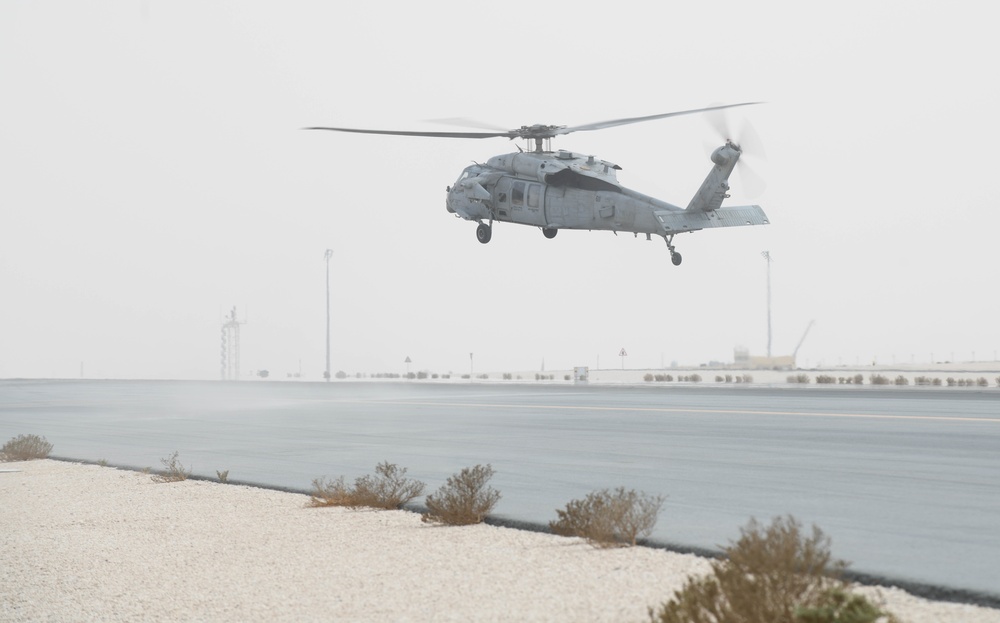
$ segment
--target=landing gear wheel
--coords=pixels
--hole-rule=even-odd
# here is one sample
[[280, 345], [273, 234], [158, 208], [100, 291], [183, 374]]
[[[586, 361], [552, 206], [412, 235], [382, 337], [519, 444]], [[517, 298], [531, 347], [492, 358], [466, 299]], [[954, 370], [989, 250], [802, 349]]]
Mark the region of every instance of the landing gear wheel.
[[671, 260], [674, 266], [679, 266], [682, 261], [682, 257], [680, 253], [676, 252], [675, 248], [672, 242], [674, 234], [666, 235], [665, 234], [664, 238], [671, 256]]
[[490, 242], [492, 234], [491, 228], [492, 227], [484, 223], [480, 223], [477, 228], [476, 234], [479, 242], [483, 244]]
[[558, 229], [550, 228], [543, 228], [542, 231], [543, 235], [548, 239], [552, 239], [558, 234]]

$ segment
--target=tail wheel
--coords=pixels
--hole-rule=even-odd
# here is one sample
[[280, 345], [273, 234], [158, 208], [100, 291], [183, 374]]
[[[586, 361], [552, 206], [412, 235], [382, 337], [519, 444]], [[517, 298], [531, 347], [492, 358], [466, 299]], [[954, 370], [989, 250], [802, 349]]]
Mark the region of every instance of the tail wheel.
[[479, 242], [483, 244], [490, 242], [492, 234], [491, 228], [492, 227], [484, 223], [480, 223], [477, 228], [476, 235]]
[[543, 235], [548, 239], [552, 239], [558, 234], [558, 229], [550, 228], [543, 228], [542, 231]]

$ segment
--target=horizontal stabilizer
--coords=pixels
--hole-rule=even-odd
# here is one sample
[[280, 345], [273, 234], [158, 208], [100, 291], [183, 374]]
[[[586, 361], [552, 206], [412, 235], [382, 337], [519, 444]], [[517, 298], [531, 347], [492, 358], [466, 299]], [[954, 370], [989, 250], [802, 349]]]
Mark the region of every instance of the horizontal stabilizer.
[[762, 225], [769, 224], [769, 220], [760, 206], [756, 205], [727, 207], [708, 211], [681, 211], [657, 210], [653, 213], [667, 234], [711, 228]]

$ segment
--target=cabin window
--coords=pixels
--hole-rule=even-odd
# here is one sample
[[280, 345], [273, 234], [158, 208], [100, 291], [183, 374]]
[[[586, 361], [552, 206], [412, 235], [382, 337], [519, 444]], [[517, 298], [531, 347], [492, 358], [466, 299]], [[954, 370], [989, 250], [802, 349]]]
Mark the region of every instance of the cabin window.
[[524, 196], [525, 182], [514, 182], [511, 194], [511, 205], [520, 206], [524, 204]]
[[532, 184], [528, 186], [528, 208], [535, 208], [539, 207], [539, 203], [541, 186], [536, 184]]

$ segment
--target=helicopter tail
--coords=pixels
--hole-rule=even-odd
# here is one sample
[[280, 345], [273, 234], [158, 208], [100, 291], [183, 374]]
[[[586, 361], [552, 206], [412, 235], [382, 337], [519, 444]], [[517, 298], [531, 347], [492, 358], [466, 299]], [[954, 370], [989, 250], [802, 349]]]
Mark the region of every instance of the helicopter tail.
[[662, 227], [664, 235], [714, 228], [742, 226], [763, 225], [770, 224], [767, 216], [759, 205], [747, 205], [745, 206], [733, 206], [706, 211], [694, 210], [655, 210], [654, 214]]
[[714, 165], [687, 207], [687, 212], [710, 212], [720, 208], [723, 200], [729, 197], [728, 192], [730, 188], [728, 181], [742, 153], [740, 147], [731, 142], [727, 142], [724, 146], [717, 148], [710, 157]]

